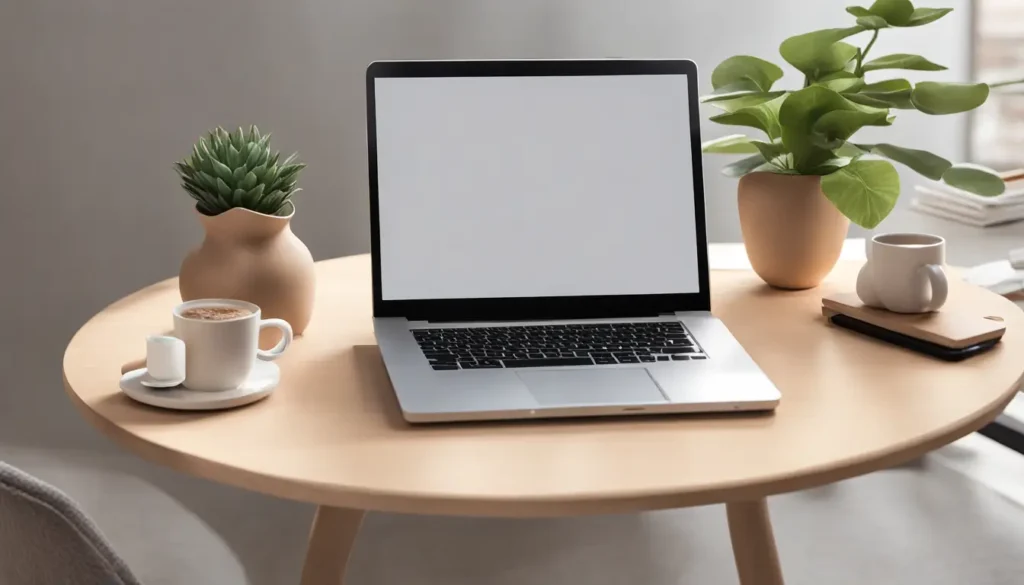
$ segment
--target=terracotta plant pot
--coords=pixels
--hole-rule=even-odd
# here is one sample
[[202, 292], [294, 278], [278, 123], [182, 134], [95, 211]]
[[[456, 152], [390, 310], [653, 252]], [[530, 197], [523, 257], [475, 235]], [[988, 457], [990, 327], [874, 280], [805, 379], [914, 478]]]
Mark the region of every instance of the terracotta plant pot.
[[[199, 215], [206, 234], [201, 246], [190, 252], [182, 263], [179, 278], [179, 289], [183, 301], [205, 298], [227, 298], [244, 300], [260, 306], [264, 318], [282, 318], [289, 322], [297, 336], [304, 331], [311, 320], [315, 294], [315, 268], [311, 252], [290, 230], [290, 221], [294, 213], [294, 207], [288, 216], [271, 216], [241, 208], [234, 208], [215, 216]], [[279, 337], [278, 333], [268, 330], [272, 337]], [[269, 341], [261, 338], [261, 347]]]
[[776, 174], [767, 172], [754, 172], [741, 177], [738, 187], [738, 206], [741, 229], [748, 257], [755, 272], [770, 286], [785, 289], [805, 289], [817, 286], [833, 268], [838, 260], [850, 223], [820, 191], [820, 177]]

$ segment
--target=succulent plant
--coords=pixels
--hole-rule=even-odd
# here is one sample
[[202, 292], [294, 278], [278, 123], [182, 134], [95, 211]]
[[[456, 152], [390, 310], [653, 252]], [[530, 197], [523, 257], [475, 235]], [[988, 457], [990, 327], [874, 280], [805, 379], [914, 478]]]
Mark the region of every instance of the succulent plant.
[[192, 154], [174, 165], [182, 180], [182, 186], [196, 201], [196, 210], [206, 215], [217, 215], [229, 209], [238, 207], [269, 215], [287, 215], [292, 212], [291, 197], [301, 189], [295, 186], [298, 174], [307, 165], [293, 161], [297, 155], [293, 154], [279, 163], [280, 152], [272, 152], [269, 147], [270, 133], [261, 136], [256, 126], [251, 126], [247, 133], [240, 128], [232, 134], [219, 127], [202, 137], [193, 147]]

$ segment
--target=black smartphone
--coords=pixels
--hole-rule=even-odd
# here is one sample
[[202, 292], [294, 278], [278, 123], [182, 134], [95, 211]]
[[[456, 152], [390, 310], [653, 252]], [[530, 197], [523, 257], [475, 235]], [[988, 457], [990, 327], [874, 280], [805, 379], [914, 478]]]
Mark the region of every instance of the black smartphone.
[[831, 323], [838, 326], [914, 351], [947, 361], [961, 361], [984, 352], [992, 348], [999, 342], [998, 338], [962, 348], [950, 348], [893, 331], [865, 322], [843, 314], [835, 314], [830, 317]]

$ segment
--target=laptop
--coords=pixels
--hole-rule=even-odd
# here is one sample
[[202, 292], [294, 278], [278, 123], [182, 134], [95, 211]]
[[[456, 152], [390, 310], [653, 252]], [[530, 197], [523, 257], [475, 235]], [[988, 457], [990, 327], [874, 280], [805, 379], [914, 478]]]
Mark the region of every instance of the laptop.
[[691, 60], [374, 61], [366, 72], [374, 332], [404, 418], [413, 423], [771, 410], [780, 402], [779, 392], [724, 325], [711, 312], [697, 96], [697, 69]]

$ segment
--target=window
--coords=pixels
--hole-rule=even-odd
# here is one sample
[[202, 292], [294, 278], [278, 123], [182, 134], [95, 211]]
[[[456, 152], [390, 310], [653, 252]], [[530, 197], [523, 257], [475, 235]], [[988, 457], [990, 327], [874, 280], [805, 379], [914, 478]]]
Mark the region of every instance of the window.
[[[991, 82], [1024, 78], [1024, 0], [976, 0], [974, 4], [974, 58], [975, 78], [980, 81]], [[1003, 88], [993, 91], [985, 105], [974, 112], [971, 137], [971, 157], [974, 161], [999, 170], [1020, 167], [1024, 162], [1024, 85]]]

